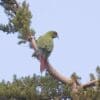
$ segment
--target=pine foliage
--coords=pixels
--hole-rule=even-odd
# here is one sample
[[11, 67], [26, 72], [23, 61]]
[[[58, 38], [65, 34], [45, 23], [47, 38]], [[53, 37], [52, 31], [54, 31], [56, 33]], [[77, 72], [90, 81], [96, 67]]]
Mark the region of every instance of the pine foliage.
[[29, 5], [25, 2], [27, 1], [23, 1], [23, 3], [19, 5], [16, 1], [17, 0], [1, 0], [0, 5], [4, 8], [6, 15], [7, 13], [8, 20], [8, 24], [0, 24], [0, 30], [4, 31], [2, 32], [7, 32], [7, 34], [12, 33], [18, 32], [18, 38], [22, 41], [19, 41], [19, 44], [23, 43], [27, 43], [26, 42], [31, 35], [32, 37], [35, 33], [35, 32], [34, 30], [30, 28], [31, 24], [31, 21], [32, 15], [29, 9]]

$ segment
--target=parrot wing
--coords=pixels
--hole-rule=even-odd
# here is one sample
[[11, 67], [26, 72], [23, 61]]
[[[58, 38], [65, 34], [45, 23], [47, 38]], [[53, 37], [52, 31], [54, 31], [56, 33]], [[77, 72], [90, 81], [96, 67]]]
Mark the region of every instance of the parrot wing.
[[44, 55], [46, 59], [49, 57], [53, 49], [53, 39], [51, 37], [47, 36], [45, 36], [41, 37], [43, 36], [39, 37], [39, 39], [37, 41], [37, 45], [42, 54]]

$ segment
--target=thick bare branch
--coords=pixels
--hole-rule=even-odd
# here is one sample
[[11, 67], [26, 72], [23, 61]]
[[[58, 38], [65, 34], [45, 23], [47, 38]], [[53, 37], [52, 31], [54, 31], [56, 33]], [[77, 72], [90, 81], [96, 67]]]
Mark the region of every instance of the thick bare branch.
[[[48, 67], [47, 65], [47, 70], [53, 77], [62, 82], [65, 84], [70, 84], [71, 82], [71, 80], [66, 77], [62, 75], [55, 69], [54, 68], [48, 61], [48, 65], [47, 63]], [[29, 38], [30, 43], [31, 41], [32, 46], [35, 51], [39, 49], [38, 48], [36, 44], [35, 39], [31, 37], [32, 38]]]
[[62, 82], [65, 84], [71, 84], [72, 81], [70, 81], [72, 80], [68, 78], [59, 73], [55, 68], [54, 70], [54, 68], [48, 61], [48, 65], [47, 70], [53, 77]]
[[[65, 84], [70, 84], [73, 92], [77, 92], [80, 88], [87, 88], [91, 86], [94, 86], [98, 80], [94, 80], [89, 82], [85, 84], [76, 84], [78, 83], [70, 78], [68, 78], [64, 76], [55, 69], [54, 68], [48, 61], [47, 68], [47, 70], [50, 74], [51, 75], [58, 80]], [[30, 39], [29, 37], [29, 42], [31, 42], [32, 46], [35, 51], [38, 50], [37, 43], [36, 45], [35, 38], [31, 37]]]

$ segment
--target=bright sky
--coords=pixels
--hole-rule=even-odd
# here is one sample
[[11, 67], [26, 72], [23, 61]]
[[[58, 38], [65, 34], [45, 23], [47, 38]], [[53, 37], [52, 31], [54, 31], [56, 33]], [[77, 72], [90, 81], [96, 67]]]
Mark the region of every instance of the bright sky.
[[[74, 72], [75, 72], [82, 77], [82, 82], [85, 82], [89, 80], [89, 73], [95, 73], [95, 69], [97, 65], [100, 65], [100, 13], [100, 0], [27, 0], [28, 3], [29, 1], [30, 9], [32, 12], [33, 16], [32, 23], [32, 28], [34, 28], [37, 34], [37, 36], [39, 36], [46, 32], [50, 30], [54, 30], [58, 32], [59, 34], [59, 39], [55, 39], [54, 44], [55, 42], [55, 46], [52, 54], [49, 59], [52, 65], [61, 73], [67, 77], [68, 77]], [[4, 33], [0, 31], [0, 81], [3, 79], [8, 80], [12, 80], [13, 73], [14, 74], [15, 74], [19, 77], [24, 76], [33, 75], [33, 73], [40, 75], [40, 73], [39, 62], [35, 59], [31, 57], [31, 55], [33, 51], [28, 48], [28, 44], [24, 45], [17, 45], [18, 40], [17, 38], [17, 34], [13, 35], [7, 35]], [[0, 6], [0, 23], [6, 23], [7, 19], [4, 13], [2, 8]]]

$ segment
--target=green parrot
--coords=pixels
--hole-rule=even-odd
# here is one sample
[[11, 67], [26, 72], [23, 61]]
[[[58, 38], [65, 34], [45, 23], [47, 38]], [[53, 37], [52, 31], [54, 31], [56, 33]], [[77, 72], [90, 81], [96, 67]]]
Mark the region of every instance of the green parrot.
[[54, 46], [53, 39], [58, 37], [58, 33], [55, 31], [50, 31], [46, 32], [42, 37], [41, 35], [36, 41], [38, 49], [38, 51], [34, 52], [35, 53], [31, 56], [36, 57], [38, 58], [39, 56], [37, 55], [41, 55], [39, 59], [40, 59], [40, 63], [41, 63], [40, 67], [40, 71], [42, 72], [46, 69], [47, 65], [47, 62], [48, 58], [50, 55], [52, 51]]

